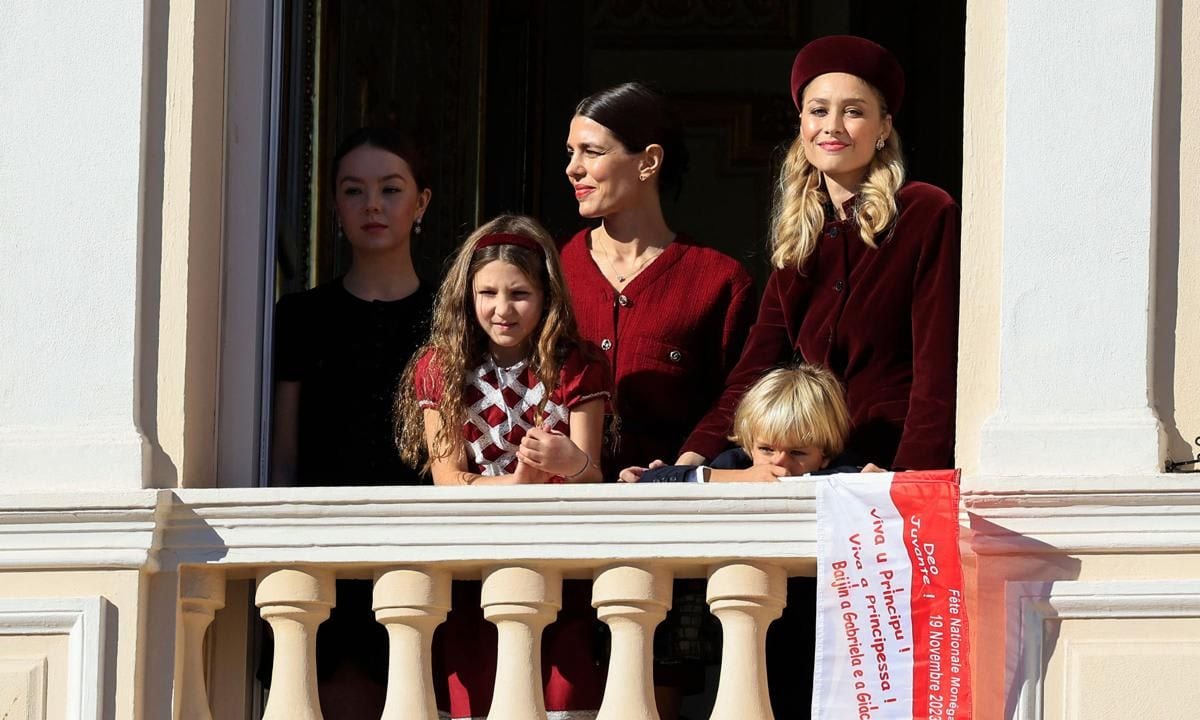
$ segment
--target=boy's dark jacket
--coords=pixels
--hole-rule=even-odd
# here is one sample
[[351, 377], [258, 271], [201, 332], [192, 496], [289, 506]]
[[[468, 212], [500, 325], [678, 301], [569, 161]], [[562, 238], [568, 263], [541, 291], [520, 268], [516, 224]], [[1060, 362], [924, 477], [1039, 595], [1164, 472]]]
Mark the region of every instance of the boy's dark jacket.
[[[682, 465], [680, 466], [664, 466], [646, 470], [637, 482], [645, 483], [666, 482], [694, 482], [696, 474], [691, 472], [698, 466]], [[722, 452], [707, 466], [714, 469], [728, 469], [732, 470], [745, 469], [753, 466], [752, 458], [741, 448], [734, 448]], [[843, 458], [838, 457], [828, 467], [809, 473], [811, 475], [823, 475], [860, 472], [862, 468], [858, 466], [842, 464]]]

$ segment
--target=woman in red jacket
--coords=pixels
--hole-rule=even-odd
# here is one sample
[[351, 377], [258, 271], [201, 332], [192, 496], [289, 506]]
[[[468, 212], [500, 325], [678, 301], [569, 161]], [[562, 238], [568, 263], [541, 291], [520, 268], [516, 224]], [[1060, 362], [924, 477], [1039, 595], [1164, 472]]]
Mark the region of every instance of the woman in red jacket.
[[904, 74], [892, 53], [874, 43], [854, 36], [830, 36], [813, 41], [797, 54], [791, 77], [791, 94], [799, 111], [800, 129], [781, 171], [773, 213], [772, 261], [776, 268], [768, 281], [756, 322], [721, 399], [691, 433], [678, 464], [693, 464], [715, 456], [726, 446], [734, 408], [746, 388], [771, 367], [783, 361], [799, 360], [828, 367], [843, 381], [853, 427], [846, 448], [849, 463], [904, 469], [948, 468], [953, 466], [957, 345], [960, 211], [948, 194], [932, 185], [906, 181], [900, 142], [891, 122], [903, 99]]
[[[601, 221], [597, 227], [580, 231], [560, 247], [563, 270], [571, 293], [581, 336], [601, 347], [614, 371], [614, 435], [606, 445], [602, 466], [607, 480], [615, 480], [621, 469], [657, 458], [674, 459], [688, 434], [717, 399], [739, 354], [754, 313], [754, 282], [738, 261], [673, 231], [664, 220], [660, 194], [678, 190], [688, 162], [680, 126], [664, 97], [640, 83], [627, 83], [601, 91], [580, 101], [570, 125], [566, 174], [573, 187], [582, 217]], [[704, 612], [703, 583], [676, 585], [674, 608], [655, 636], [655, 679], [660, 715], [665, 720], [676, 717], [681, 694], [698, 691], [702, 685], [704, 650], [687, 641], [679, 613], [690, 607], [696, 616]]]
[[617, 436], [607, 446], [603, 465], [608, 480], [614, 480], [621, 469], [657, 458], [674, 459], [688, 434], [717, 399], [739, 354], [753, 316], [754, 294], [753, 281], [738, 261], [673, 231], [664, 220], [660, 194], [678, 189], [688, 161], [680, 127], [664, 97], [640, 83], [627, 83], [598, 92], [580, 102], [570, 125], [566, 174], [573, 187], [582, 217], [601, 220], [598, 227], [582, 230], [561, 246], [562, 262], [583, 337], [602, 348], [614, 371]]

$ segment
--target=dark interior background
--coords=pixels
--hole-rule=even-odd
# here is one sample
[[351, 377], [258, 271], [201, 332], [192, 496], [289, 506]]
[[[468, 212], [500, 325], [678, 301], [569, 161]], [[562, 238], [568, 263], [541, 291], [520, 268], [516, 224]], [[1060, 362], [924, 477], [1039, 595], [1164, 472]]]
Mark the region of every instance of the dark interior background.
[[[811, 39], [827, 34], [848, 33], [869, 37], [894, 51], [907, 71], [907, 99], [895, 122], [904, 142], [910, 178], [931, 182], [961, 198], [965, 0], [838, 0], [833, 2], [746, 0], [443, 0], [428, 2], [381, 0], [290, 0], [285, 3], [278, 180], [276, 293], [295, 292], [335, 277], [349, 267], [348, 247], [336, 238], [329, 183], [329, 162], [339, 139], [362, 125], [400, 126], [423, 139], [431, 169], [433, 201], [413, 250], [419, 271], [427, 282], [438, 283], [444, 262], [464, 236], [485, 219], [505, 211], [525, 212], [541, 220], [556, 237], [564, 237], [584, 225], [564, 174], [566, 134], [575, 104], [593, 91], [628, 80], [650, 81], [675, 100], [686, 125], [691, 166], [678, 201], [668, 200], [666, 214], [672, 227], [740, 259], [761, 283], [768, 273], [765, 250], [773, 177], [781, 153], [797, 132], [797, 116], [787, 90], [794, 52]], [[707, 717], [718, 668], [709, 666], [708, 693], [687, 698], [683, 710], [692, 717]]]
[[910, 177], [939, 185], [958, 198], [961, 186], [965, 0], [848, 0], [837, 2], [742, 0], [447, 0], [417, 3], [386, 0], [292, 0], [285, 7], [277, 252], [278, 293], [298, 291], [346, 271], [349, 250], [336, 239], [328, 184], [329, 162], [339, 138], [361, 125], [397, 125], [422, 137], [432, 166], [433, 203], [413, 250], [422, 276], [437, 282], [445, 258], [476, 224], [502, 211], [521, 211], [539, 218], [555, 236], [566, 236], [583, 225], [564, 175], [566, 131], [576, 102], [593, 91], [627, 80], [649, 81], [675, 99], [687, 128], [691, 165], [681, 196], [666, 206], [670, 226], [741, 259], [759, 280], [766, 276], [765, 245], [773, 175], [781, 150], [796, 134], [797, 117], [787, 91], [794, 52], [809, 40], [826, 34], [853, 33], [876, 40], [896, 53], [906, 70], [908, 85], [903, 111], [894, 119], [905, 145]]

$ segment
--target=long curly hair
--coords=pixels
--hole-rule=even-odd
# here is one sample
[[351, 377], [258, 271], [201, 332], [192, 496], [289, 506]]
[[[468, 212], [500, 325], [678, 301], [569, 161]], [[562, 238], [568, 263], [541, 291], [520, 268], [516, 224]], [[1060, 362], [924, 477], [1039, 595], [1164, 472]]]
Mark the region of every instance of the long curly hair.
[[[470, 373], [486, 360], [489, 342], [475, 315], [473, 284], [475, 275], [486, 265], [497, 260], [515, 265], [543, 294], [542, 320], [534, 331], [529, 364], [547, 391], [536, 409], [540, 416], [557, 386], [564, 361], [582, 342], [554, 241], [535, 219], [519, 215], [501, 215], [479, 227], [463, 242], [438, 293], [433, 313], [430, 340], [413, 355], [402, 377], [396, 399], [396, 442], [403, 460], [413, 465], [422, 462], [427, 470], [431, 461], [453, 456], [463, 445], [462, 428], [468, 416], [463, 394], [470, 381]], [[442, 379], [440, 400], [437, 408], [442, 426], [427, 449], [423, 410], [418, 403], [416, 369], [421, 358], [429, 354], [429, 375]], [[476, 245], [485, 236], [498, 233], [519, 235], [535, 241], [543, 248], [541, 253], [515, 245], [495, 245], [476, 250]]]
[[[808, 160], [805, 154], [802, 135], [798, 134], [789, 149], [777, 180], [771, 220], [771, 262], [777, 268], [794, 267], [802, 272], [804, 263], [814, 250], [826, 220], [825, 211], [828, 195], [823, 186], [821, 173]], [[900, 138], [894, 128], [886, 140], [883, 148], [875, 153], [857, 195], [856, 219], [862, 241], [871, 248], [877, 248], [876, 238], [891, 228], [897, 215], [896, 195], [906, 179]], [[887, 113], [882, 97], [876, 90], [882, 112]]]

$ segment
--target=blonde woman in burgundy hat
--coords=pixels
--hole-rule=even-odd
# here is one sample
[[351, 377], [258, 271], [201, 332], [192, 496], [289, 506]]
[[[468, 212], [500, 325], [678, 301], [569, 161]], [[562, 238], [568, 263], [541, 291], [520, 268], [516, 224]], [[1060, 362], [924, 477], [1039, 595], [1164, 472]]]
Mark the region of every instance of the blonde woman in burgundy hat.
[[800, 132], [790, 148], [778, 181], [772, 221], [772, 272], [745, 348], [720, 400], [685, 441], [681, 465], [713, 457], [725, 447], [735, 405], [747, 387], [772, 365], [795, 359], [828, 367], [844, 382], [852, 426], [846, 452], [852, 464], [904, 469], [948, 468], [953, 466], [958, 308], [960, 212], [948, 193], [928, 184], [906, 180], [900, 140], [892, 124], [904, 97], [905, 77], [894, 55], [874, 42], [854, 36], [829, 36], [810, 42], [796, 56], [791, 75], [791, 93], [799, 113]]
[[[769, 368], [784, 361], [800, 360], [830, 368], [844, 385], [851, 424], [844, 462], [901, 469], [953, 467], [958, 309], [960, 212], [947, 192], [925, 183], [906, 181], [900, 141], [892, 124], [904, 98], [905, 76], [895, 56], [874, 42], [851, 35], [817, 38], [798, 53], [791, 72], [791, 94], [799, 113], [799, 133], [789, 151], [778, 181], [772, 219], [772, 272], [743, 352], [718, 403], [691, 433], [678, 464], [695, 464], [725, 449], [734, 410], [743, 392]], [[777, 718], [808, 718], [811, 690], [815, 587], [810, 577], [789, 580], [789, 605], [768, 636], [767, 651], [772, 705]]]

